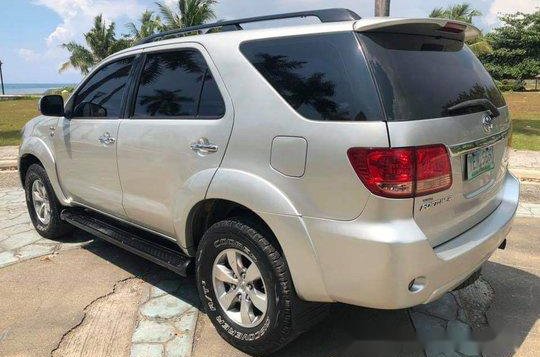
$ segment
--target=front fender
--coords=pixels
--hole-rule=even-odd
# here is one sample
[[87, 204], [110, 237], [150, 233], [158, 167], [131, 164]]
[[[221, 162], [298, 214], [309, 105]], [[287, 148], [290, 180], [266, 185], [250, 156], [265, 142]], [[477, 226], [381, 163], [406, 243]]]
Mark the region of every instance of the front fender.
[[[69, 205], [70, 201], [65, 196], [60, 185], [56, 169], [56, 162], [52, 151], [42, 139], [38, 137], [27, 137], [22, 143], [19, 149], [19, 168], [22, 160], [27, 155], [33, 155], [41, 162], [47, 174], [57, 198], [64, 205]], [[21, 182], [25, 179], [21, 177]], [[23, 188], [24, 186], [24, 182], [22, 182]]]
[[270, 228], [276, 237], [282, 249], [288, 264], [296, 291], [300, 298], [305, 300], [327, 302], [332, 300], [326, 290], [317, 254], [303, 220], [299, 213], [287, 196], [274, 185], [260, 177], [243, 171], [230, 169], [219, 169], [211, 183], [206, 198], [211, 199], [222, 199], [235, 202], [257, 213]]

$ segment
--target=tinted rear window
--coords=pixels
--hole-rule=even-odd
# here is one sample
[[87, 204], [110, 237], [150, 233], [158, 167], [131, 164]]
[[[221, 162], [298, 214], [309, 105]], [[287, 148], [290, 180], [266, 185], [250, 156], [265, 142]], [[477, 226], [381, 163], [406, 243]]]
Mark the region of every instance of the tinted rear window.
[[[465, 112], [449, 112], [448, 108], [468, 100], [479, 99], [489, 99], [495, 106], [500, 107], [505, 105], [504, 99], [492, 79], [478, 59], [463, 42], [437, 37], [388, 33], [365, 33], [358, 35], [367, 50], [367, 56], [373, 70], [382, 98], [388, 120], [404, 121], [443, 117], [453, 115], [465, 114]], [[483, 107], [470, 107], [466, 112], [485, 111]]]
[[375, 87], [357, 40], [352, 32], [292, 37], [254, 41], [242, 44], [241, 50], [244, 55], [289, 104], [300, 114], [306, 118], [315, 120], [346, 121], [383, 120], [379, 101]]

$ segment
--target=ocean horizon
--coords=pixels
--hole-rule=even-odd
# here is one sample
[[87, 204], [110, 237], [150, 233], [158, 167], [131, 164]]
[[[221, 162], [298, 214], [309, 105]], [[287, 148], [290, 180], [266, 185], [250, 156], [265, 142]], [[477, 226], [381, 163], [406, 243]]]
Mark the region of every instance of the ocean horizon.
[[[4, 83], [5, 95], [31, 95], [44, 94], [47, 90], [52, 89], [62, 88], [68, 86], [75, 86], [75, 83]], [[0, 87], [0, 95], [2, 94]]]

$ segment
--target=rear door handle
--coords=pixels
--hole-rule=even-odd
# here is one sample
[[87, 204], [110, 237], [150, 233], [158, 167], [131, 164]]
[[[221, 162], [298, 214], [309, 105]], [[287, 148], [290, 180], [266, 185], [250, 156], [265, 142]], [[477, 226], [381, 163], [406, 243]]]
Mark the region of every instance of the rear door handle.
[[218, 146], [209, 142], [207, 138], [201, 138], [196, 142], [190, 144], [190, 148], [194, 151], [201, 155], [205, 155], [217, 152], [219, 148]]

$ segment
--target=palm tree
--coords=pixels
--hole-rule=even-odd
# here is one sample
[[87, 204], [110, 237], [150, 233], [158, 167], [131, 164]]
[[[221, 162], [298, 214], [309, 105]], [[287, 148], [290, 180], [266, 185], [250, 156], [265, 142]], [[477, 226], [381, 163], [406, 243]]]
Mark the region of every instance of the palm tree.
[[481, 16], [482, 14], [481, 12], [473, 8], [467, 3], [463, 3], [450, 6], [445, 9], [441, 8], [436, 8], [430, 13], [429, 17], [436, 18], [445, 18], [462, 21], [469, 23], [472, 23], [472, 18], [476, 16]]
[[74, 68], [79, 69], [85, 75], [89, 73], [90, 69], [104, 59], [112, 54], [128, 47], [132, 44], [126, 39], [117, 39], [115, 35], [115, 26], [114, 22], [107, 26], [103, 20], [102, 15], [97, 15], [94, 20], [94, 26], [90, 31], [84, 34], [85, 41], [88, 47], [74, 42], [65, 43], [61, 45], [71, 53], [68, 61], [61, 65], [59, 72], [63, 72], [69, 68]]
[[476, 16], [480, 16], [483, 14], [477, 10], [472, 8], [469, 3], [463, 3], [459, 4], [449, 7], [448, 9], [451, 20], [452, 19], [458, 20], [470, 23], [472, 23], [472, 18]]
[[175, 8], [170, 7], [164, 3], [160, 2], [156, 2], [165, 23], [163, 27], [167, 30], [182, 28], [204, 24], [205, 23], [216, 18], [216, 17], [213, 7], [217, 2], [217, 0], [178, 0], [177, 5]]
[[446, 16], [446, 10], [440, 7], [438, 8], [433, 9], [429, 16], [429, 17], [434, 18], [445, 18]]
[[375, 16], [380, 17], [388, 17], [390, 12], [390, 0], [375, 0]]
[[131, 22], [126, 25], [128, 29], [129, 33], [128, 37], [130, 37], [133, 41], [137, 41], [147, 37], [155, 34], [161, 31], [163, 27], [160, 17], [154, 14], [154, 12], [149, 10], [145, 10], [141, 15], [139, 19], [140, 26], [138, 27], [136, 23]]
[[[437, 8], [433, 9], [429, 16], [433, 18], [444, 18], [462, 21], [469, 23], [472, 23], [472, 18], [476, 16], [482, 16], [481, 12], [473, 8], [467, 3], [464, 3], [450, 6], [445, 9], [441, 8]], [[478, 56], [492, 52], [492, 48], [490, 44], [482, 34], [475, 39], [468, 42], [468, 44], [472, 51]]]

